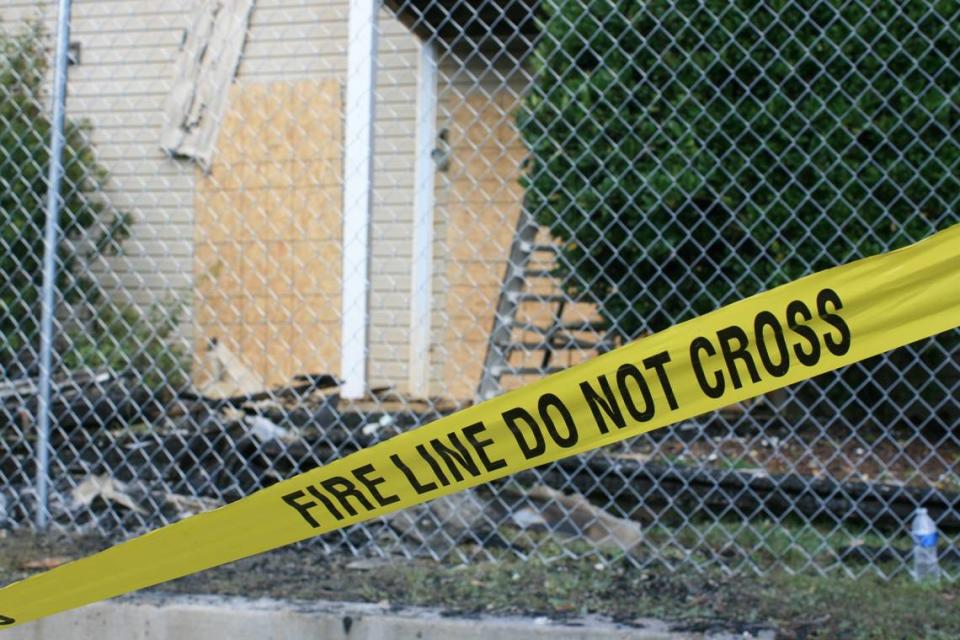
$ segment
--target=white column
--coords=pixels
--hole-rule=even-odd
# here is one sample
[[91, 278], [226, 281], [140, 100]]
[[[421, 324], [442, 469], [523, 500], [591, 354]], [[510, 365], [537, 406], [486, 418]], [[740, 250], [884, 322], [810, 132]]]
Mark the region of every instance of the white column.
[[432, 42], [422, 42], [419, 53], [417, 85], [416, 155], [413, 224], [409, 379], [410, 394], [417, 397], [426, 397], [429, 391], [431, 326], [432, 310], [432, 260], [435, 164], [432, 158], [432, 152], [436, 144], [437, 72], [436, 48]]
[[349, 6], [345, 117], [343, 256], [342, 266], [341, 362], [342, 397], [358, 398], [363, 396], [367, 388], [368, 327], [369, 319], [369, 261], [375, 92], [378, 0], [350, 0]]

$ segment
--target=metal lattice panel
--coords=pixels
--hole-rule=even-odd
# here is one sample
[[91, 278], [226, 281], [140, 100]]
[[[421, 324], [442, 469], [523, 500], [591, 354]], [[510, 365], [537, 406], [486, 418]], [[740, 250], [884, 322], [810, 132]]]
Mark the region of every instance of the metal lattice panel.
[[[959, 4], [952, 2], [756, 3], [463, 0], [185, 2], [102, 3], [78, 0], [74, 4], [52, 391], [49, 513], [54, 527], [122, 538], [203, 511], [615, 346], [809, 272], [901, 246], [960, 221]], [[944, 572], [955, 578], [960, 514], [960, 334], [957, 330], [831, 374], [625, 443], [324, 538], [321, 543], [356, 553], [475, 557], [503, 544], [537, 557], [625, 554], [638, 564], [663, 563], [727, 569], [898, 574], [906, 569], [907, 525], [916, 506], [927, 506], [943, 533]], [[38, 15], [1, 1], [0, 109], [2, 385], [0, 527], [28, 527], [36, 520], [39, 293], [49, 140], [53, 3]]]

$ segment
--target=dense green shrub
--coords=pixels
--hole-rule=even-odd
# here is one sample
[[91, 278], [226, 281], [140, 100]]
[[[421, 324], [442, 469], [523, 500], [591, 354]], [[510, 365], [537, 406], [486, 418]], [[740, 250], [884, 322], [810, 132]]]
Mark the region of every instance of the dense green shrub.
[[532, 157], [524, 181], [527, 208], [565, 244], [560, 272], [568, 292], [601, 302], [601, 312], [625, 337], [635, 337], [816, 270], [908, 243], [960, 220], [960, 49], [958, 0], [916, 1], [775, 0], [763, 3], [722, 0], [547, 0], [541, 4], [543, 24], [533, 63], [536, 79], [517, 120]]
[[[9, 375], [17, 375], [20, 362], [13, 359], [27, 347], [36, 349], [43, 250], [43, 235], [46, 207], [51, 119], [45, 87], [48, 81], [47, 47], [50, 43], [42, 28], [34, 22], [13, 33], [0, 30], [0, 336], [0, 359]], [[106, 173], [96, 160], [86, 123], [69, 120], [65, 128], [64, 173], [62, 190], [63, 204], [60, 216], [60, 231], [66, 239], [59, 247], [60, 268], [57, 283], [59, 299], [68, 301], [91, 296], [90, 285], [78, 260], [82, 250], [87, 253], [111, 251], [124, 236], [124, 217], [107, 212], [100, 195]], [[76, 242], [83, 238], [92, 241], [92, 245]]]
[[68, 346], [62, 354], [63, 364], [69, 370], [96, 370], [109, 369], [116, 372], [127, 371], [136, 372], [139, 381], [162, 400], [168, 392], [182, 389], [189, 383], [188, 376], [189, 358], [182, 345], [175, 341], [182, 310], [176, 302], [169, 301], [154, 306], [147, 315], [135, 306], [121, 306], [114, 302], [97, 305], [94, 311], [75, 329], [70, 330], [66, 338]]

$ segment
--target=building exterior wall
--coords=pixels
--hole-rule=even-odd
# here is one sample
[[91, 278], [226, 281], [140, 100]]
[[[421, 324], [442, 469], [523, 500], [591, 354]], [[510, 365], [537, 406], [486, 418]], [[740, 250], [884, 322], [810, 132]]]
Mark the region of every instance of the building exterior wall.
[[[265, 140], [278, 129], [292, 129], [284, 162], [315, 168], [298, 135], [338, 147], [322, 161], [328, 165], [342, 159], [342, 135], [342, 98], [347, 62], [348, 1], [257, 0], [226, 116], [231, 130], [218, 139], [218, 151], [226, 150], [207, 176], [188, 160], [167, 158], [158, 142], [178, 51], [196, 0], [75, 0], [72, 40], [81, 44], [81, 64], [70, 67], [68, 114], [91, 121], [94, 144], [110, 175], [108, 195], [115, 208], [131, 213], [133, 225], [122, 255], [100, 269], [103, 281], [131, 294], [141, 306], [179, 304], [185, 333], [201, 363], [210, 337], [219, 338], [269, 384], [279, 384], [297, 373], [339, 372], [339, 288], [330, 287], [339, 277], [343, 175], [325, 170], [311, 198], [292, 188], [277, 207], [247, 205], [227, 194], [238, 189], [243, 171], [278, 172], [276, 152], [263, 147], [258, 159], [256, 140]], [[475, 63], [448, 52], [440, 61], [437, 127], [449, 131], [451, 165], [436, 181], [430, 395], [470, 401], [477, 387], [522, 197], [519, 175], [525, 152], [513, 120], [529, 78], [521, 63], [504, 56], [501, 64]], [[390, 386], [404, 393], [408, 382], [416, 117], [417, 39], [385, 10], [380, 12], [377, 60], [371, 241], [368, 381], [371, 387]], [[279, 212], [299, 220], [311, 243], [325, 240], [324, 249], [300, 249], [254, 284], [250, 277], [255, 253], [267, 260], [283, 235], [262, 223]], [[0, 0], [0, 15], [8, 27], [36, 14], [38, 5], [28, 0]], [[321, 270], [308, 291], [294, 285], [292, 271]], [[283, 101], [264, 94], [297, 89], [316, 99]], [[48, 28], [53, 31], [54, 1], [40, 4]], [[259, 225], [263, 236], [246, 238], [251, 251], [244, 253], [241, 237]], [[523, 310], [532, 318], [549, 319], [549, 308]], [[275, 274], [290, 272], [289, 283], [278, 284]], [[237, 150], [234, 138], [245, 135], [246, 146]]]
[[413, 229], [415, 170], [417, 57], [419, 45], [415, 36], [383, 9], [379, 21], [380, 30], [377, 77], [377, 98], [375, 114], [373, 216], [371, 232], [370, 311], [368, 382], [371, 387], [392, 386], [402, 393], [408, 391], [409, 371]]
[[[415, 37], [383, 10], [380, 14], [375, 115], [371, 241], [368, 381], [371, 387], [394, 386], [405, 391], [409, 316], [410, 254], [412, 227], [416, 68], [417, 43]], [[280, 0], [257, 0], [237, 78], [240, 88], [270, 85], [279, 81], [294, 82], [334, 80], [343, 92], [346, 80], [348, 3]], [[330, 289], [330, 282], [340, 283], [340, 252], [324, 253], [327, 267], [321, 277], [323, 295], [310, 294], [310, 304], [323, 307], [303, 312], [290, 310], [284, 317], [323, 318], [324, 331], [312, 333], [271, 321], [268, 313], [279, 319], [278, 310], [247, 313], [245, 321], [266, 325], [264, 339], [249, 344], [250, 366], [271, 381], [276, 381], [279, 369], [270, 360], [279, 360], [285, 363], [279, 370], [300, 373], [339, 372], [339, 292]], [[279, 119], [318, 121], [336, 128], [336, 136], [316, 128], [300, 128], [301, 136], [321, 135], [326, 142], [339, 145], [337, 157], [342, 158], [342, 117], [338, 123], [324, 115], [331, 106], [326, 100], [289, 105]], [[330, 239], [340, 241], [341, 230], [324, 212], [335, 211], [342, 215], [342, 191], [323, 188], [323, 195], [305, 204], [326, 220]], [[290, 264], [307, 270], [321, 267], [306, 256]], [[254, 132], [276, 126], [270, 118], [256, 122]], [[306, 293], [295, 288], [289, 293], [291, 303]], [[296, 372], [302, 354], [319, 354], [307, 358]], [[289, 345], [290, 358], [278, 355]], [[342, 175], [337, 171], [337, 182], [342, 186]], [[326, 371], [315, 370], [323, 363]]]
[[[108, 196], [113, 207], [131, 214], [131, 236], [124, 244], [124, 255], [99, 269], [104, 282], [131, 293], [137, 303], [147, 306], [174, 298], [185, 299], [192, 284], [194, 168], [166, 158], [156, 143], [162, 123], [159, 117], [170, 84], [173, 64], [184, 30], [189, 26], [191, 2], [184, 0], [147, 2], [132, 0], [74, 0], [71, 41], [81, 44], [81, 64], [70, 66], [67, 111], [70, 119], [87, 119], [93, 125], [92, 138], [100, 160], [110, 173]], [[0, 2], [0, 17], [8, 30], [39, 15], [50, 34], [55, 32], [56, 3], [51, 1], [7, 0]]]
[[441, 66], [442, 81], [446, 80], [440, 103], [441, 126], [448, 130], [450, 143], [450, 169], [443, 177], [444, 186], [437, 198], [439, 227], [437, 231], [440, 284], [436, 287], [439, 322], [436, 349], [442, 353], [441, 395], [462, 399], [472, 399], [478, 385], [506, 264], [505, 260], [515, 231], [522, 199], [522, 190], [518, 181], [520, 168], [525, 151], [513, 124], [513, 115], [519, 99], [500, 82], [499, 76], [479, 70], [474, 74], [464, 74], [457, 64]]
[[[449, 130], [451, 167], [438, 180], [436, 223], [436, 249], [434, 349], [433, 376], [437, 395], [468, 401], [475, 399], [507, 266], [507, 260], [522, 208], [523, 192], [520, 180], [527, 151], [516, 127], [516, 115], [531, 79], [523, 62], [511, 56], [497, 56], [495, 64], [479, 64], [451, 53], [441, 62], [438, 126]], [[546, 327], [556, 321], [580, 324], [598, 320], [595, 304], [568, 303], [561, 309], [546, 297], [560, 293], [557, 281], [551, 277], [533, 277], [526, 280], [525, 292], [543, 297], [518, 304], [516, 320]], [[544, 352], [539, 350], [513, 352], [508, 362], [511, 367], [542, 369]], [[573, 350], [553, 354], [549, 367], [570, 366], [587, 358], [593, 353]], [[504, 389], [519, 387], [535, 376], [506, 375], [500, 380]], [[531, 268], [547, 272], [555, 265], [541, 254], [533, 254]], [[535, 343], [543, 340], [541, 335], [513, 333], [513, 341]], [[545, 228], [541, 229], [536, 242], [543, 244], [554, 242]]]
[[[114, 207], [131, 214], [131, 235], [124, 245], [124, 256], [110, 259], [98, 269], [102, 282], [132, 296], [145, 310], [155, 305], [179, 306], [185, 337], [202, 342], [196, 334], [195, 297], [204, 295], [203, 285], [196, 280], [214, 247], [201, 248], [205, 232], [196, 230], [198, 203], [204, 203], [207, 228], [217, 211], [206, 201], [223, 186], [214, 172], [204, 177], [189, 160], [168, 158], [158, 144], [163, 122], [163, 106], [171, 85], [177, 53], [197, 2], [193, 0], [74, 0], [71, 40], [81, 45], [81, 63], [70, 67], [68, 116], [88, 119], [99, 158], [110, 173], [107, 196]], [[380, 11], [372, 224], [369, 382], [373, 386], [394, 385], [403, 390], [407, 377], [413, 166], [417, 42], [414, 36], [385, 11]], [[342, 93], [346, 70], [348, 2], [344, 0], [257, 0], [236, 81], [238, 87], [276, 87], [278, 82], [337, 82]], [[0, 17], [7, 29], [39, 13], [52, 34], [57, 6], [53, 0], [0, 0]], [[281, 322], [264, 336], [259, 354], [248, 351], [251, 367], [272, 381], [278, 372], [268, 362], [275, 358], [291, 330]], [[276, 106], [288, 112], [276, 119], [291, 122], [327, 110], [330, 106], [324, 100]], [[339, 352], [338, 336], [329, 334], [310, 339], [324, 344], [296, 344], [293, 348], [310, 351]], [[278, 312], [251, 306], [243, 321], [269, 325]], [[318, 314], [339, 313], [339, 292], [325, 296]], [[335, 130], [324, 138], [342, 146], [341, 122], [326, 120]], [[341, 210], [342, 203], [325, 191], [325, 212]], [[248, 123], [263, 135], [273, 126], [270, 119]], [[339, 358], [324, 358], [331, 374], [339, 370]], [[339, 264], [322, 275], [336, 282]], [[339, 241], [339, 229], [330, 224], [330, 241]], [[245, 160], [255, 165], [250, 146], [244, 150]], [[237, 203], [220, 201], [219, 205], [235, 207]]]

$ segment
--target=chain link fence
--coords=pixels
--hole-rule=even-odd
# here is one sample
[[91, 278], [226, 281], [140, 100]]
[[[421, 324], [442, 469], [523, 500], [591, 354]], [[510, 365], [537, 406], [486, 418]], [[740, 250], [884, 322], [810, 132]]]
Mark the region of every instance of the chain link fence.
[[[908, 244], [959, 221], [960, 3], [945, 1], [784, 2], [500, 0], [238, 0], [73, 2], [51, 393], [50, 468], [37, 467], [40, 294], [50, 137], [54, 4], [0, 1], [1, 330], [0, 527], [31, 527], [38, 519], [37, 475], [48, 475], [50, 526], [122, 539], [211, 508], [672, 324], [816, 270]], [[941, 530], [944, 573], [960, 576], [960, 333], [956, 330], [838, 372], [660, 431], [322, 538], [315, 544], [356, 554], [471, 559], [512, 552], [548, 560], [572, 555], [739, 571], [875, 572], [890, 577], [909, 570], [909, 522], [916, 507], [927, 506]]]

